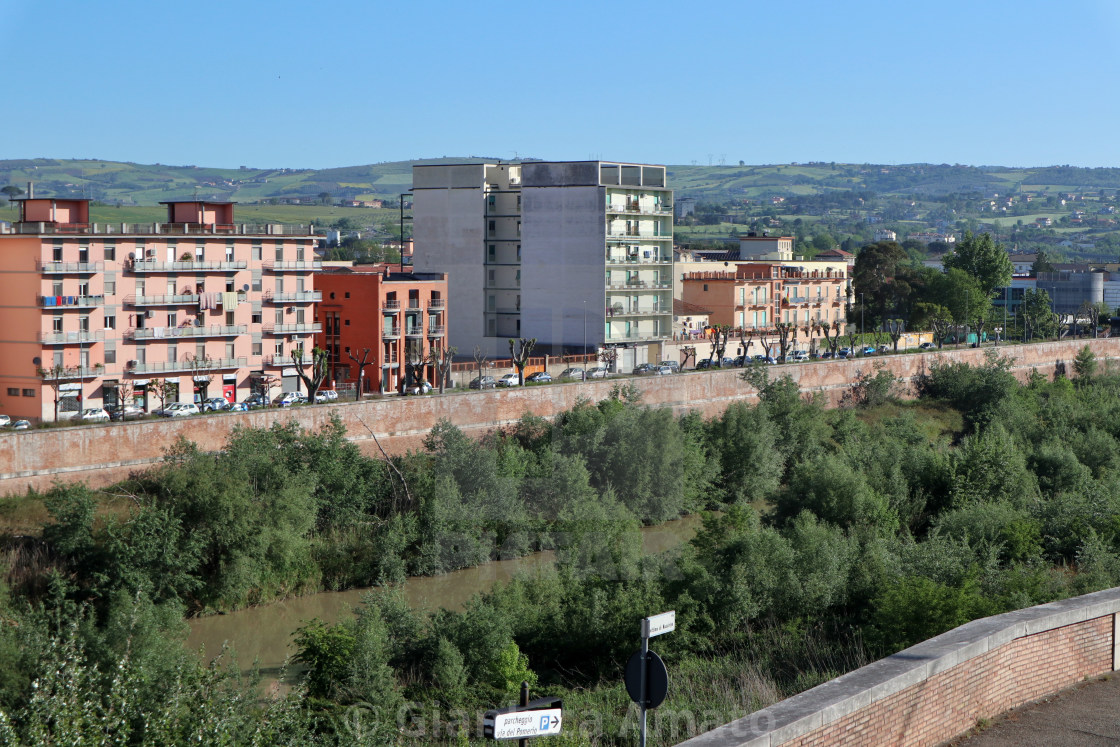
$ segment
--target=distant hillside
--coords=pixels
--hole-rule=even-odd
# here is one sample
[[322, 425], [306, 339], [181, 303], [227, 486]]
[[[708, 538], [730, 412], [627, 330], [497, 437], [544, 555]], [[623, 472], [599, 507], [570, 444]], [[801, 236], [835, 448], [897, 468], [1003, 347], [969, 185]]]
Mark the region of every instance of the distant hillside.
[[[154, 205], [163, 200], [194, 197], [247, 203], [297, 197], [313, 198], [326, 192], [334, 199], [395, 199], [411, 186], [411, 166], [421, 163], [478, 162], [487, 158], [449, 158], [394, 162], [318, 170], [274, 168], [224, 168], [60, 159], [0, 160], [0, 185], [24, 187], [32, 180], [39, 195], [87, 197], [110, 204]], [[919, 164], [903, 165], [821, 163], [799, 164], [717, 166], [669, 165], [670, 184], [679, 196], [718, 202], [751, 198], [821, 194], [832, 191], [868, 191], [884, 196], [927, 196], [997, 192], [1004, 194], [1023, 189], [1046, 191], [1120, 191], [1120, 169], [1060, 167], [1017, 168]]]

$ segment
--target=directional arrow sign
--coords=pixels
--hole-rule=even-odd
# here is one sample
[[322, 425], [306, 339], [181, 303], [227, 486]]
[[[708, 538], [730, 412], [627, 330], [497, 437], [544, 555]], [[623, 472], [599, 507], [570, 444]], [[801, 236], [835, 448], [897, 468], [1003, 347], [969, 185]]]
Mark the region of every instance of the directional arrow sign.
[[559, 734], [562, 726], [562, 709], [552, 709], [531, 710], [503, 713], [487, 712], [484, 719], [484, 731], [488, 737], [492, 731], [492, 738], [496, 740], [520, 739]]

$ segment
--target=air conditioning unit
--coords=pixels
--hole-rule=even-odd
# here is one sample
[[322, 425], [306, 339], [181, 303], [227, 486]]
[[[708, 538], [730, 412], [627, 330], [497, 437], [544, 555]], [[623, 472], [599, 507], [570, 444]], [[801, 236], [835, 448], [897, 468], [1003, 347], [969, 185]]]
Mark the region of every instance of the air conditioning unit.
[[127, 368], [131, 370], [132, 369], [133, 369], [137, 366], [138, 362], [137, 360], [129, 360], [127, 363]]
[[145, 312], [145, 318], [146, 318], [150, 319], [154, 317], [154, 311], [150, 310], [149, 310]]
[[294, 313], [296, 309], [295, 308], [294, 306], [291, 306], [287, 307], [287, 313], [290, 314]]

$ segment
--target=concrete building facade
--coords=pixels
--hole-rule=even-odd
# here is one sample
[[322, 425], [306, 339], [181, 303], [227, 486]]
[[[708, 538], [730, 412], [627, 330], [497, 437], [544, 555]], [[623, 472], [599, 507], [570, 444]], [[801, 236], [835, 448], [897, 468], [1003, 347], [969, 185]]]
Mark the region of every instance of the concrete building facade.
[[71, 416], [81, 409], [113, 405], [124, 399], [149, 411], [164, 401], [155, 394], [166, 383], [172, 385], [167, 402], [222, 396], [232, 401], [270, 384], [297, 387], [292, 352], [301, 347], [310, 352], [317, 327], [313, 319], [316, 238], [310, 226], [236, 224], [233, 203], [197, 201], [167, 202], [167, 222], [142, 224], [92, 223], [87, 199], [26, 198], [20, 201], [20, 220], [0, 233], [0, 292], [5, 300], [4, 341], [0, 358], [0, 393], [6, 393], [3, 411], [14, 418], [53, 419], [56, 397], [61, 418]]
[[449, 304], [456, 312], [452, 341], [464, 353], [478, 346], [490, 356], [504, 352], [508, 337], [536, 337], [539, 351], [554, 354], [617, 348], [617, 366], [621, 371], [639, 362], [660, 360], [660, 343], [672, 336], [672, 191], [667, 186], [664, 166], [588, 161], [415, 166], [413, 180], [415, 267], [418, 272], [446, 271], [449, 276]]

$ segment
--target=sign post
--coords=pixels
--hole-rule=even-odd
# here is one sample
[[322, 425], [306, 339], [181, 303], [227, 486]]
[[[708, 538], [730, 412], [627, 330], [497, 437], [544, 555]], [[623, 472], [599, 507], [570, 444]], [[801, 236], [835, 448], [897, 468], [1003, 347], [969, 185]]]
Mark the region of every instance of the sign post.
[[562, 725], [562, 700], [555, 697], [543, 697], [529, 702], [528, 695], [528, 684], [523, 682], [521, 693], [521, 705], [507, 708], [485, 711], [483, 725], [484, 737], [496, 740], [510, 740], [517, 739], [522, 747], [526, 745], [529, 738], [560, 734]]
[[641, 708], [640, 737], [639, 746], [645, 747], [647, 736], [647, 709], [655, 708], [662, 703], [667, 693], [668, 677], [664, 663], [657, 654], [649, 650], [649, 638], [671, 632], [675, 629], [675, 611], [670, 611], [645, 618], [641, 622], [641, 648], [631, 658], [627, 665], [625, 673], [625, 681], [628, 694]]

